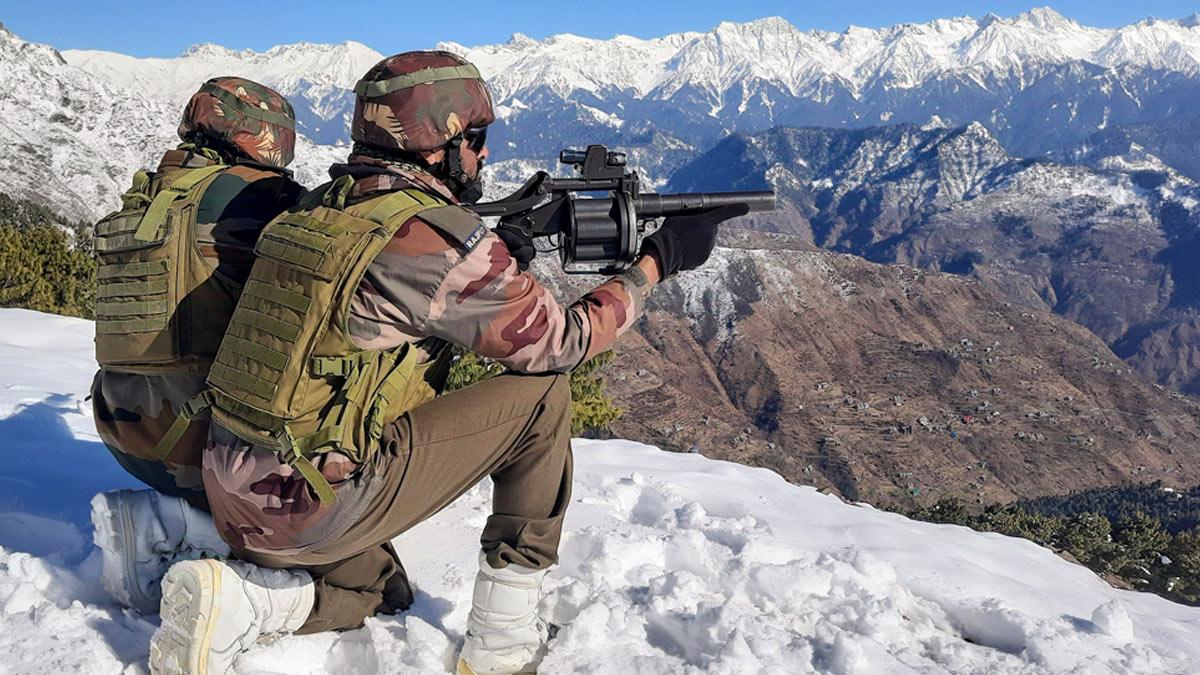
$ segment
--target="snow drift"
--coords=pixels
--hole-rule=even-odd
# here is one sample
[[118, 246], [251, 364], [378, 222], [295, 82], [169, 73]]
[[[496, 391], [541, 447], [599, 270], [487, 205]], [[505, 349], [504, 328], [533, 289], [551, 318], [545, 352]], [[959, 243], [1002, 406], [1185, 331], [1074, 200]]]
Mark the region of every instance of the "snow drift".
[[[561, 565], [551, 576], [542, 611], [561, 627], [542, 669], [546, 673], [813, 672], [843, 673], [984, 672], [1188, 673], [1200, 670], [1200, 612], [1153, 596], [1112, 589], [1091, 573], [1029, 542], [957, 527], [919, 523], [789, 484], [770, 471], [657, 450], [631, 441], [577, 441], [576, 489], [566, 525]], [[92, 492], [131, 484], [97, 440], [85, 397], [93, 368], [90, 322], [16, 310], [0, 310], [0, 582], [0, 672], [144, 673], [148, 642], [158, 620], [118, 608], [101, 591], [85, 513]], [[371, 619], [362, 630], [286, 639], [246, 654], [237, 665], [243, 673], [376, 672], [449, 672], [462, 639], [479, 531], [486, 517], [490, 486], [485, 483], [395, 543], [419, 591], [410, 612]]]

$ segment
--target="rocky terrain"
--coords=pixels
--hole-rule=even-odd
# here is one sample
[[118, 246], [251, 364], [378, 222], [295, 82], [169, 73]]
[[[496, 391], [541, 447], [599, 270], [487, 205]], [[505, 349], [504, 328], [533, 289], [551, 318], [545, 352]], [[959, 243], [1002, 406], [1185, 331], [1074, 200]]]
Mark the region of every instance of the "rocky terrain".
[[1165, 485], [1190, 486], [1200, 481], [1200, 404], [1145, 381], [1089, 331], [1046, 310], [1015, 304], [977, 280], [900, 265], [878, 265], [852, 256], [809, 250], [795, 237], [747, 235], [733, 238], [710, 265], [656, 290], [648, 314], [620, 344], [608, 383], [626, 415], [612, 429], [616, 436], [642, 438], [668, 448], [768, 467], [796, 482], [825, 486], [851, 499], [889, 502], [954, 495], [985, 503], [1135, 481], [1163, 480]]
[[104, 82], [70, 66], [54, 48], [22, 41], [0, 25], [0, 177], [0, 190], [13, 196], [35, 200], [75, 218], [96, 218], [119, 203], [133, 169], [152, 163], [157, 139], [173, 134], [178, 112]]
[[955, 129], [901, 125], [855, 130], [818, 128], [776, 129], [756, 134], [731, 137], [677, 172], [667, 189], [685, 191], [774, 186], [785, 204], [776, 214], [750, 221], [751, 228], [792, 233], [823, 248], [860, 255], [879, 262], [899, 262], [979, 278], [1020, 304], [1042, 305], [1090, 329], [1142, 373], [1161, 384], [1200, 394], [1200, 362], [1196, 328], [1200, 311], [1200, 185], [1166, 166], [1159, 158], [1138, 145], [1121, 155], [1095, 154], [1083, 165], [1015, 158], [979, 123]]

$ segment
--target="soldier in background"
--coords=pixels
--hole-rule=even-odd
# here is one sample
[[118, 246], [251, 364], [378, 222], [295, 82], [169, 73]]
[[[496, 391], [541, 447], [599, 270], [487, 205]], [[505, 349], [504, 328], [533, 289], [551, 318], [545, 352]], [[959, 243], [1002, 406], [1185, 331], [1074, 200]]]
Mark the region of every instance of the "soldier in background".
[[[566, 373], [605, 349], [641, 315], [645, 296], [659, 279], [704, 263], [713, 248], [718, 223], [746, 212], [741, 206], [668, 221], [648, 239], [638, 264], [564, 308], [526, 269], [534, 249], [519, 232], [490, 232], [473, 213], [456, 205], [481, 197], [480, 169], [487, 157], [486, 130], [495, 119], [489, 94], [475, 68], [450, 52], [410, 52], [384, 59], [358, 82], [351, 157], [330, 170], [332, 181], [309, 194], [298, 208], [268, 225], [247, 287], [209, 377], [215, 399], [209, 449], [204, 458], [204, 483], [218, 529], [240, 561], [193, 560], [174, 565], [163, 581], [162, 624], [151, 645], [151, 671], [177, 673], [224, 672], [239, 652], [267, 636], [357, 628], [371, 614], [408, 607], [412, 599], [390, 540], [440, 510], [487, 476], [494, 482], [493, 511], [483, 531], [472, 608], [458, 668], [461, 674], [532, 672], [542, 655], [548, 629], [537, 613], [541, 582], [557, 559], [563, 519], [571, 495], [570, 396]], [[501, 362], [511, 372], [439, 397], [450, 363], [451, 344]]]
[[100, 493], [91, 502], [96, 544], [102, 551], [104, 587], [119, 601], [144, 613], [158, 612], [161, 576], [175, 559], [229, 553], [213, 527], [201, 478], [201, 460], [209, 426], [201, 414], [206, 375], [253, 261], [253, 250], [263, 225], [292, 205], [303, 191], [285, 168], [292, 161], [295, 139], [293, 108], [282, 95], [260, 84], [236, 77], [220, 77], [207, 81], [188, 102], [177, 132], [183, 143], [164, 154], [155, 172], [138, 171], [120, 209], [96, 225], [95, 249], [99, 259], [97, 297], [97, 358], [101, 365], [92, 387], [95, 424], [105, 445], [127, 471], [154, 489]]

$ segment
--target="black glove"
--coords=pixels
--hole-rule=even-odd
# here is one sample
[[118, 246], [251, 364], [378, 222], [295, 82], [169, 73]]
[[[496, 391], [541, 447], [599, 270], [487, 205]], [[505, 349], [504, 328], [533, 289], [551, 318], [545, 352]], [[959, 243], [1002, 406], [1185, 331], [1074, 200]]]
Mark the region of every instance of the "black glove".
[[684, 215], [666, 217], [661, 227], [643, 240], [641, 251], [643, 255], [653, 253], [660, 263], [663, 280], [681, 271], [692, 270], [702, 265], [710, 256], [715, 244], [719, 224], [727, 220], [744, 215], [750, 211], [746, 204], [735, 204]]
[[518, 268], [522, 272], [527, 270], [530, 263], [536, 255], [536, 249], [532, 238], [522, 229], [514, 225], [503, 223], [494, 227], [494, 231], [505, 244], [509, 250], [511, 256], [516, 260]]

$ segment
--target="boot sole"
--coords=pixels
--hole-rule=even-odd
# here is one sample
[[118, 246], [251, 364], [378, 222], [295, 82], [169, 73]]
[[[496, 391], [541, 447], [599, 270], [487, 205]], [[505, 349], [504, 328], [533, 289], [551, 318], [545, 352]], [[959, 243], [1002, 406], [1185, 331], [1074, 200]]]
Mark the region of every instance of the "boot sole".
[[[102, 585], [118, 602], [134, 609], [145, 615], [152, 615], [158, 610], [159, 598], [148, 595], [139, 587], [133, 575], [138, 566], [133, 548], [133, 536], [134, 530], [129, 489], [95, 495], [91, 501], [91, 518], [94, 529], [94, 543], [102, 550], [103, 564], [107, 572], [101, 576]], [[116, 576], [122, 580], [118, 587], [113, 580]], [[114, 567], [119, 569], [115, 575], [112, 571]]]
[[151, 641], [149, 663], [151, 675], [207, 675], [208, 659], [214, 632], [219, 615], [219, 607], [217, 600], [220, 595], [222, 578], [221, 563], [208, 559], [178, 563], [171, 568], [163, 579], [163, 596], [160, 614], [163, 622]]
[[[478, 675], [464, 660], [460, 658], [457, 663], [456, 670], [456, 675]], [[537, 675], [537, 670], [524, 670], [517, 672], [511, 673], [511, 675]]]

